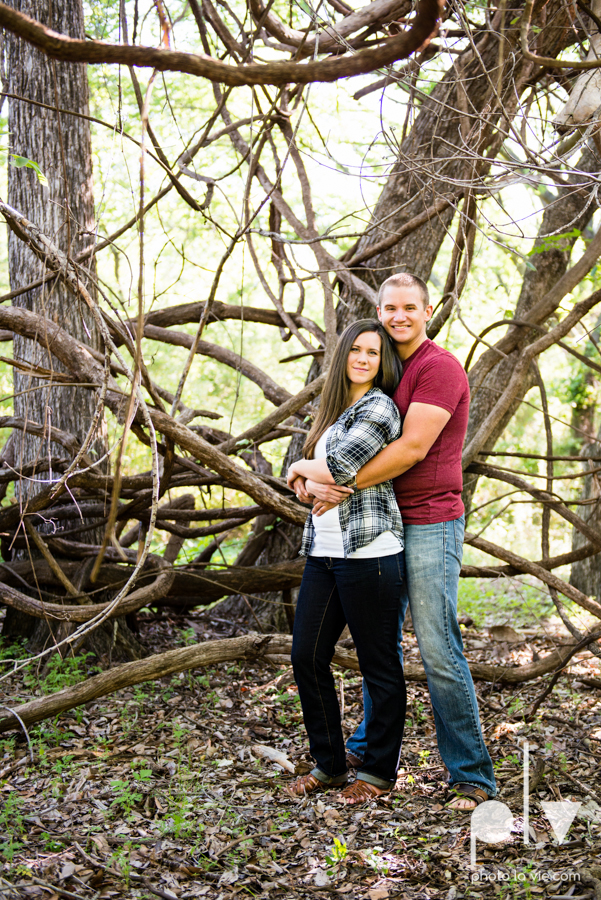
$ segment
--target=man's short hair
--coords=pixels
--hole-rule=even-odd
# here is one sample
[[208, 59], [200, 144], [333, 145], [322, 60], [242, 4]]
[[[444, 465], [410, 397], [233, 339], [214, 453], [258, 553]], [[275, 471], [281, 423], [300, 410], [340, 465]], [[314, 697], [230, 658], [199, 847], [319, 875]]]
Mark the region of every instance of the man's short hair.
[[391, 276], [384, 281], [379, 288], [377, 304], [380, 308], [384, 292], [387, 287], [417, 287], [421, 292], [424, 309], [430, 304], [429, 290], [425, 281], [418, 276], [408, 272], [402, 272]]

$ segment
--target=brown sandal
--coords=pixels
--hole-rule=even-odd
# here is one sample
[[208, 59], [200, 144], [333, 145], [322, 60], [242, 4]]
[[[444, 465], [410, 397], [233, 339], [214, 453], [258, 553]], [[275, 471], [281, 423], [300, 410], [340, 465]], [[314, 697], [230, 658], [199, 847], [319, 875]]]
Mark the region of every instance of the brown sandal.
[[372, 784], [361, 779], [358, 779], [348, 785], [337, 795], [337, 799], [345, 805], [358, 805], [374, 799], [389, 791], [379, 788]]
[[288, 795], [295, 799], [304, 797], [311, 793], [320, 789], [324, 789], [326, 785], [318, 779], [311, 773], [299, 776], [293, 781], [287, 784], [284, 789]]
[[[448, 794], [452, 795], [451, 799], [445, 804], [445, 808], [454, 811], [462, 813], [470, 813], [481, 804], [488, 800], [488, 795], [481, 789], [473, 785], [466, 783], [457, 783], [448, 788]], [[460, 801], [466, 800], [470, 802], [470, 806], [461, 806], [453, 805]]]

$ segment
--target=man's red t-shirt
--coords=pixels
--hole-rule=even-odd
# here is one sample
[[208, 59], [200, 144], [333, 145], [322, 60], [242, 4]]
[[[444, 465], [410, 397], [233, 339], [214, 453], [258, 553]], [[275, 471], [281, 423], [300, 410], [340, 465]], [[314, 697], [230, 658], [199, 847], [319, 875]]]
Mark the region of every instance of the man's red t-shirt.
[[403, 420], [411, 403], [420, 403], [440, 407], [451, 413], [451, 417], [430, 449], [426, 458], [393, 480], [395, 494], [404, 522], [410, 524], [432, 524], [456, 519], [465, 512], [461, 496], [463, 483], [461, 460], [463, 444], [467, 429], [470, 397], [467, 376], [459, 361], [450, 353], [427, 338], [409, 358], [403, 361], [403, 375], [393, 397]]

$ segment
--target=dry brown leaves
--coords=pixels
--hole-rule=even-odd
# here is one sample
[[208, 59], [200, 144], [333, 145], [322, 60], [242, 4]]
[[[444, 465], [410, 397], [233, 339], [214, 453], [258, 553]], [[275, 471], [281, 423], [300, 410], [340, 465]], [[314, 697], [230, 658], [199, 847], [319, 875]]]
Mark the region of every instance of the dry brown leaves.
[[[598, 896], [601, 810], [601, 708], [599, 692], [563, 678], [534, 721], [526, 725], [523, 714], [542, 688], [538, 683], [513, 692], [479, 685], [483, 725], [494, 762], [502, 799], [514, 813], [513, 837], [499, 845], [477, 844], [478, 881], [470, 873], [469, 816], [445, 810], [444, 771], [437, 753], [433, 721], [425, 686], [409, 685], [409, 718], [397, 791], [360, 809], [342, 809], [329, 792], [300, 801], [289, 800], [282, 790], [291, 767], [306, 772], [310, 765], [297, 695], [288, 670], [262, 663], [195, 672], [120, 693], [33, 730], [35, 765], [25, 758], [26, 744], [21, 735], [3, 740], [0, 834], [3, 866], [0, 870], [0, 894], [10, 898], [140, 898], [327, 897], [336, 896], [377, 900], [393, 897], [428, 898], [569, 896], [573, 898]], [[184, 635], [199, 640], [231, 635], [236, 626], [211, 620], [208, 614], [185, 619], [149, 618], [143, 623], [143, 640], [154, 652], [172, 645]], [[543, 642], [530, 635], [526, 645], [515, 640], [500, 642], [486, 633], [469, 635], [467, 645], [470, 658], [495, 654], [510, 662], [543, 650]], [[583, 803], [563, 845], [557, 845], [539, 801], [569, 799]], [[350, 733], [362, 714], [359, 678], [337, 673], [344, 698], [344, 726]], [[530, 741], [532, 785], [529, 846], [523, 844], [522, 794], [522, 744]], [[8, 705], [25, 696], [22, 686], [5, 682], [1, 703]], [[418, 651], [410, 634], [405, 643], [409, 658]]]

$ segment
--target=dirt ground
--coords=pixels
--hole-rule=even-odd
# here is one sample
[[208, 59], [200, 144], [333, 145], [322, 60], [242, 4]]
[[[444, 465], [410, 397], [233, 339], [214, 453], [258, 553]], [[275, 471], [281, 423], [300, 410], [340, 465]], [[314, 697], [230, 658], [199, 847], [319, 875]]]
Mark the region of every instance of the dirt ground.
[[[495, 844], [476, 840], [476, 869], [470, 869], [470, 816], [445, 809], [444, 770], [436, 748], [433, 718], [425, 684], [410, 683], [406, 735], [397, 790], [367, 806], [342, 808], [331, 791], [296, 802], [281, 790], [292, 769], [304, 773], [310, 766], [297, 692], [285, 661], [217, 666], [130, 688], [39, 725], [30, 730], [31, 749], [21, 731], [1, 736], [0, 896], [36, 898], [183, 898], [284, 897], [417, 898], [510, 897], [601, 898], [601, 689], [581, 683], [599, 673], [599, 661], [580, 653], [529, 723], [524, 717], [544, 687], [543, 681], [510, 689], [477, 683], [482, 719], [499, 786], [498, 800], [509, 806], [511, 834]], [[200, 613], [189, 616], [141, 616], [141, 640], [154, 652], [189, 643], [242, 633], [237, 625]], [[468, 659], [524, 663], [549, 651], [558, 638], [548, 633], [515, 635], [465, 630]], [[84, 677], [89, 659], [1, 681], [0, 704], [8, 707]], [[346, 731], [351, 732], [362, 716], [360, 681], [355, 674], [336, 669]], [[523, 764], [524, 742], [528, 742], [530, 788], [528, 843], [524, 842]], [[562, 844], [556, 841], [548, 816], [561, 811], [575, 816]], [[406, 635], [407, 658], [418, 656], [414, 636]]]

